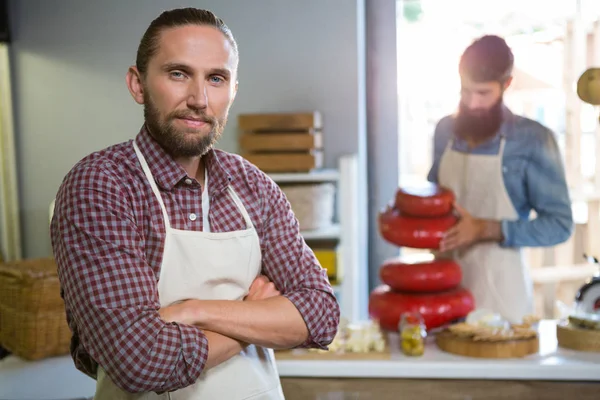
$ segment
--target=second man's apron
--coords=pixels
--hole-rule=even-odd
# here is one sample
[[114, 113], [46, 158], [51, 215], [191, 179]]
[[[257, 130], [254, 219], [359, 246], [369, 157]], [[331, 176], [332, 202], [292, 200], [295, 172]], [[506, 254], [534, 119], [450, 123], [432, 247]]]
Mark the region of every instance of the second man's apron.
[[[209, 218], [208, 172], [205, 179], [202, 195], [203, 231], [178, 230], [171, 227], [167, 210], [145, 159], [134, 142], [135, 151], [154, 193], [160, 203], [166, 227], [164, 250], [158, 285], [159, 299], [162, 307], [187, 299], [216, 300], [242, 300], [250, 286], [261, 270], [261, 251], [258, 235], [244, 206], [232, 187], [228, 186], [228, 191], [246, 222], [247, 230], [224, 232], [210, 232]], [[162, 399], [185, 400], [250, 400], [280, 400], [284, 399], [272, 350], [250, 344], [242, 352], [223, 363], [203, 373], [195, 384], [180, 390], [160, 395], [155, 393], [131, 394], [119, 389], [99, 366], [95, 400], [151, 400]]]
[[[520, 323], [523, 317], [533, 312], [533, 300], [531, 279], [520, 248], [504, 248], [494, 242], [475, 243], [468, 248], [456, 252], [456, 259], [462, 268], [463, 276], [463, 285], [473, 293], [477, 309], [487, 309], [500, 314], [511, 323]], [[457, 203], [475, 218], [498, 220], [517, 220], [518, 215], [506, 190], [504, 182], [502, 161], [506, 139], [502, 136], [498, 155], [482, 155], [462, 153], [452, 149], [453, 140], [450, 141], [440, 160], [438, 181], [440, 185], [446, 187], [455, 193]]]

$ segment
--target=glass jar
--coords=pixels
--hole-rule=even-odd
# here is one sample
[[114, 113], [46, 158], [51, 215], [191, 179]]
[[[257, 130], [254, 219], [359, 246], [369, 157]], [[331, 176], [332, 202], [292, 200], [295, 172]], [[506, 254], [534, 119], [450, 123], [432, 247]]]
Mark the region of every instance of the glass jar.
[[424, 354], [426, 331], [425, 325], [422, 317], [419, 313], [413, 312], [402, 313], [399, 325], [400, 341], [400, 348], [405, 355], [412, 356], [420, 356]]

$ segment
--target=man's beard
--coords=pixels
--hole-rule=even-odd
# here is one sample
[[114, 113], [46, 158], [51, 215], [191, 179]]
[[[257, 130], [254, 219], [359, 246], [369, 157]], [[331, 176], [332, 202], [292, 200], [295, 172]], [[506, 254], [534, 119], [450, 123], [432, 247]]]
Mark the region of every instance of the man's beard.
[[463, 138], [483, 139], [491, 137], [497, 133], [503, 122], [503, 100], [502, 96], [490, 109], [482, 111], [483, 110], [471, 111], [460, 101], [458, 114], [455, 120], [454, 131], [457, 136]]
[[[146, 124], [150, 134], [172, 157], [190, 157], [201, 156], [207, 153], [219, 139], [226, 123], [226, 118], [220, 119], [213, 117], [207, 116], [203, 111], [183, 110], [171, 112], [162, 121], [160, 117], [160, 113], [146, 90], [144, 93], [144, 115]], [[187, 118], [199, 119], [211, 125], [211, 131], [207, 134], [201, 133], [198, 129], [190, 128], [182, 130], [177, 128], [173, 125], [173, 121], [178, 118]]]

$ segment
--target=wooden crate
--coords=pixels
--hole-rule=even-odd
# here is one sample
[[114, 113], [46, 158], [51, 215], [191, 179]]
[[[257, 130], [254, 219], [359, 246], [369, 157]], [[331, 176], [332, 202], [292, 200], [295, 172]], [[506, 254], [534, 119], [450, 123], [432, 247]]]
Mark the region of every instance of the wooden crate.
[[244, 153], [241, 155], [264, 172], [306, 172], [322, 168], [323, 166], [323, 156], [322, 152], [317, 151], [309, 153]]
[[306, 113], [242, 114], [238, 116], [238, 123], [240, 131], [239, 144], [242, 156], [266, 173], [307, 172], [321, 168], [323, 164], [322, 120], [320, 113], [315, 111], [315, 112]]
[[282, 132], [270, 133], [244, 133], [240, 135], [239, 140], [240, 149], [244, 152], [249, 153], [274, 152], [309, 152], [313, 150], [317, 150], [322, 149], [322, 136], [321, 132], [315, 132], [312, 130], [304, 131]]
[[322, 129], [322, 118], [320, 112], [317, 111], [308, 113], [286, 113], [252, 114], [240, 114], [238, 117], [238, 126], [241, 131], [288, 131], [309, 130], [311, 129], [318, 130]]

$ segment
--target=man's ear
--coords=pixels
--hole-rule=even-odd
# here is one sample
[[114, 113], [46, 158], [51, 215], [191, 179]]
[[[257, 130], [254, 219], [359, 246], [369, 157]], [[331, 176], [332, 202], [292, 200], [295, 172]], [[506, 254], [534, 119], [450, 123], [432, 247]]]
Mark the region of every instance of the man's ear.
[[137, 103], [141, 105], [144, 104], [144, 91], [143, 78], [139, 72], [136, 66], [131, 66], [128, 70], [126, 76], [126, 83], [129, 91], [132, 96]]
[[232, 105], [236, 97], [238, 90], [239, 85], [239, 81], [236, 80], [235, 85], [233, 89], [232, 97], [230, 102], [230, 106]]
[[512, 82], [513, 78], [511, 75], [509, 78], [507, 78], [503, 85], [503, 91], [505, 91], [509, 87]]

